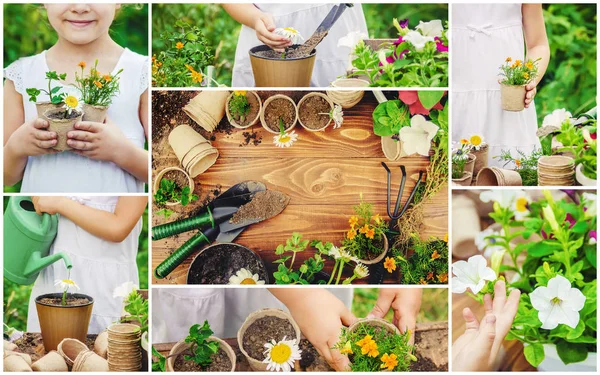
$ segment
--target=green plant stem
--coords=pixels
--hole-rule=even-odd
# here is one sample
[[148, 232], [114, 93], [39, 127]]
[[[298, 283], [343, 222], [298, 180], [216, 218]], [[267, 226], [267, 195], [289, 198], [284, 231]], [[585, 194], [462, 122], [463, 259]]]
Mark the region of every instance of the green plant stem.
[[67, 290], [65, 290], [64, 292], [63, 290], [62, 299], [62, 306], [66, 306], [66, 300]]
[[331, 284], [334, 278], [339, 262], [337, 259], [336, 261], [329, 280], [327, 284]]
[[336, 285], [338, 285], [340, 281], [343, 269], [345, 263], [342, 259], [340, 262], [340, 266], [338, 271], [338, 275], [336, 281]]
[[289, 269], [291, 270], [293, 269], [293, 265], [295, 260], [296, 253], [294, 250], [293, 255], [294, 256], [292, 256], [290, 265]]

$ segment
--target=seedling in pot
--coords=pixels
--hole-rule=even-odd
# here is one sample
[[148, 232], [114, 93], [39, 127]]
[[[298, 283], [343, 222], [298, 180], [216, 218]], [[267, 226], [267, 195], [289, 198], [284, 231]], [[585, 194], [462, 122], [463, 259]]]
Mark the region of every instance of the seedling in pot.
[[62, 295], [62, 303], [61, 301], [62, 306], [66, 306], [67, 304], [67, 297], [68, 291], [71, 287], [72, 288], [79, 290], [80, 289], [74, 281], [70, 279], [65, 279], [61, 280], [56, 280], [55, 282], [55, 286], [59, 286], [63, 290]]
[[192, 193], [190, 187], [187, 185], [182, 188], [174, 181], [169, 179], [163, 178], [160, 183], [160, 187], [158, 191], [154, 194], [155, 203], [158, 205], [163, 205], [169, 202], [179, 202], [183, 206], [187, 206], [189, 203], [197, 200], [198, 196]]
[[193, 361], [201, 367], [206, 367], [212, 363], [211, 356], [217, 352], [219, 348], [219, 343], [212, 341], [213, 342], [206, 341], [213, 333], [207, 320], [203, 325], [196, 324], [191, 327], [189, 333], [184, 342], [192, 344], [189, 349], [192, 355], [185, 355], [184, 358], [188, 361]]
[[245, 122], [247, 116], [250, 111], [251, 106], [246, 95], [246, 91], [234, 91], [234, 94], [228, 103], [229, 107], [229, 111], [236, 121], [242, 124]]
[[379, 214], [373, 216], [373, 209], [372, 204], [365, 202], [361, 199], [360, 205], [354, 206], [355, 215], [351, 216], [348, 222], [350, 227], [342, 243], [345, 249], [353, 256], [365, 261], [370, 261], [378, 258], [387, 251], [385, 235], [387, 231], [387, 222], [381, 218]]
[[50, 103], [55, 104], [61, 104], [66, 94], [61, 92], [61, 87], [59, 86], [52, 87], [52, 80], [57, 81], [61, 80], [63, 81], [67, 78], [67, 73], [59, 74], [55, 71], [50, 71], [46, 73], [46, 79], [48, 82], [48, 89], [27, 88], [26, 92], [29, 96], [29, 101], [33, 102], [37, 102], [38, 96], [42, 93], [48, 96]]

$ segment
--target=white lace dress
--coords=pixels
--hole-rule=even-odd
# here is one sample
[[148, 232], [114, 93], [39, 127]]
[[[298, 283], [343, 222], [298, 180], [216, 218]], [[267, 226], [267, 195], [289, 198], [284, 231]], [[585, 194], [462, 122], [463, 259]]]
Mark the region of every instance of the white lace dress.
[[[137, 193], [144, 191], [144, 183], [112, 162], [96, 161], [69, 151], [60, 153], [29, 157], [27, 163], [22, 181], [21, 192], [36, 193]], [[125, 48], [113, 72], [123, 69], [120, 78], [120, 90], [108, 110], [108, 115], [114, 123], [118, 125], [124, 136], [137, 146], [143, 149], [145, 141], [145, 133], [139, 118], [139, 107], [140, 97], [148, 87], [148, 79], [149, 59]], [[25, 122], [37, 117], [35, 104], [30, 102], [25, 90], [29, 88], [40, 88], [47, 87], [45, 73], [49, 70], [46, 59], [46, 51], [36, 55], [19, 59], [4, 69], [4, 77], [13, 82], [17, 92], [23, 96]], [[75, 72], [65, 72], [71, 76]]]
[[451, 29], [452, 45], [452, 112], [453, 142], [477, 134], [482, 135], [489, 146], [488, 165], [501, 167], [504, 163], [492, 157], [500, 155], [501, 150], [511, 151], [513, 157], [518, 157], [517, 149], [527, 154], [541, 147], [536, 135], [537, 121], [535, 106], [533, 102], [530, 107], [520, 112], [511, 112], [502, 110], [501, 106], [500, 87], [498, 81], [499, 68], [509, 56], [514, 60], [519, 59], [523, 60], [525, 56], [525, 46], [522, 21], [521, 4], [453, 4]]

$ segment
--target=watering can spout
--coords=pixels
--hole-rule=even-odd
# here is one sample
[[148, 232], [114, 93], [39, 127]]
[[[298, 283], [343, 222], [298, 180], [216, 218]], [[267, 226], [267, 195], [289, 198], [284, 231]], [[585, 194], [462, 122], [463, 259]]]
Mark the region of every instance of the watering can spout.
[[31, 256], [27, 263], [25, 270], [25, 277], [38, 273], [42, 270], [56, 262], [62, 259], [67, 269], [72, 268], [72, 263], [69, 257], [66, 253], [59, 252], [45, 257], [42, 257], [40, 252], [34, 252]]

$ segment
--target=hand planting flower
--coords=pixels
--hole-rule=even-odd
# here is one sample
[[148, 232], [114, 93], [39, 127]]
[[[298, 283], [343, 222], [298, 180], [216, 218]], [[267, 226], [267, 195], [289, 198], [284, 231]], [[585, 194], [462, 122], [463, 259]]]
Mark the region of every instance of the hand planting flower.
[[455, 276], [452, 279], [452, 293], [463, 293], [468, 289], [470, 289], [472, 293], [477, 294], [487, 285], [487, 281], [494, 281], [497, 277], [495, 273], [491, 268], [487, 267], [487, 262], [485, 258], [480, 255], [469, 257], [468, 261], [458, 261], [452, 264], [452, 271]]
[[304, 39], [299, 32], [295, 29], [291, 27], [287, 27], [285, 28], [276, 28], [273, 32], [278, 35], [282, 36], [289, 39], [292, 43], [293, 44], [298, 44], [302, 41], [304, 40]]
[[264, 353], [266, 357], [262, 362], [267, 364], [267, 371], [277, 371], [290, 372], [294, 367], [295, 361], [300, 360], [302, 351], [299, 348], [296, 340], [287, 340], [285, 336], [281, 341], [277, 342], [274, 340], [264, 345], [266, 349]]
[[429, 152], [431, 147], [431, 142], [436, 135], [439, 127], [427, 120], [422, 115], [416, 115], [411, 118], [411, 126], [401, 128], [399, 137], [402, 142], [404, 151], [409, 155], [417, 153], [423, 156], [429, 156]]
[[236, 274], [231, 276], [229, 280], [229, 285], [264, 285], [265, 281], [259, 279], [259, 274], [255, 274], [244, 268], [242, 268], [236, 272]]
[[540, 328], [550, 330], [555, 328], [560, 324], [564, 324], [572, 328], [576, 328], [580, 320], [579, 311], [583, 309], [586, 299], [582, 292], [578, 289], [571, 287], [571, 283], [564, 276], [558, 275], [549, 280], [547, 286], [541, 286], [537, 288], [529, 295], [532, 305], [538, 312], [538, 317], [542, 324]]

